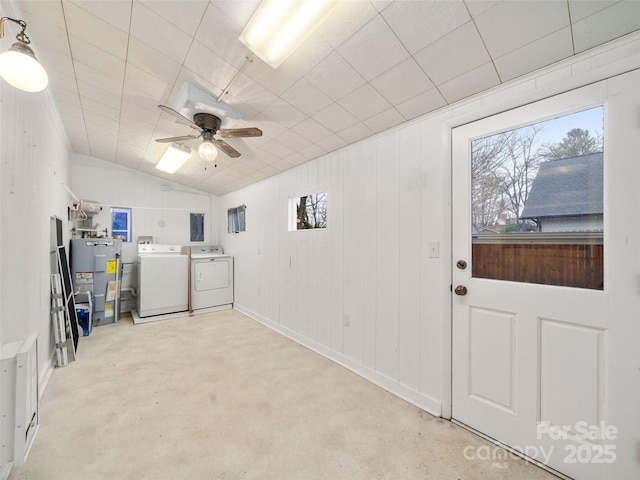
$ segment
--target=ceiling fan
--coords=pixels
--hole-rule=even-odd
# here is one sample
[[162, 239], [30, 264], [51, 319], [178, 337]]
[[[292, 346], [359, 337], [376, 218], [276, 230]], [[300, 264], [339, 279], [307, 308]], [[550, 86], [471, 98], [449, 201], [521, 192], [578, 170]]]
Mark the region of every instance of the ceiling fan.
[[262, 131], [256, 127], [225, 129], [220, 129], [221, 123], [221, 119], [217, 116], [210, 113], [201, 112], [194, 114], [193, 122], [175, 110], [165, 105], [157, 105], [161, 110], [173, 116], [181, 123], [201, 132], [197, 135], [189, 135], [156, 139], [157, 142], [164, 143], [168, 143], [184, 141], [195, 139], [202, 137], [203, 141], [198, 148], [199, 155], [206, 161], [215, 161], [219, 149], [231, 158], [238, 158], [241, 154], [227, 143], [222, 140], [214, 138], [215, 135], [225, 138], [256, 137], [262, 136]]

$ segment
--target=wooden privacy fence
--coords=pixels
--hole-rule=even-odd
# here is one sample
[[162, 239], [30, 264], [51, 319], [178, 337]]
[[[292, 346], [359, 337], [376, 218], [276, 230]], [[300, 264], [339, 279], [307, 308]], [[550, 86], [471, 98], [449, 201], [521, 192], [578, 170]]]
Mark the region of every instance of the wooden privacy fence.
[[602, 235], [570, 235], [541, 237], [534, 233], [534, 237], [524, 235], [512, 238], [508, 235], [482, 235], [475, 238], [472, 247], [472, 277], [541, 284], [603, 290], [604, 261]]

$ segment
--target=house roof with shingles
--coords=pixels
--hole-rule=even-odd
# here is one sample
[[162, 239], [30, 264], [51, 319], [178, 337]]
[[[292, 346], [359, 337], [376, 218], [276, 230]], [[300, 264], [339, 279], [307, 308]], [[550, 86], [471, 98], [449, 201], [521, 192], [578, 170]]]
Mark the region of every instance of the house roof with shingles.
[[521, 217], [531, 219], [536, 218], [603, 214], [603, 154], [599, 152], [580, 156], [548, 161], [541, 164], [524, 207]]

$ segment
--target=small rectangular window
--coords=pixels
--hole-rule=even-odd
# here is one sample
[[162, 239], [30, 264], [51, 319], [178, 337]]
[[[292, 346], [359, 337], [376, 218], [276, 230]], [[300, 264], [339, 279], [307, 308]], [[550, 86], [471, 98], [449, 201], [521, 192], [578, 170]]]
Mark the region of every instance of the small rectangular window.
[[204, 213], [190, 213], [190, 242], [204, 242]]
[[111, 229], [113, 238], [122, 240], [124, 242], [131, 242], [131, 208], [125, 208], [111, 207]]
[[290, 212], [289, 216], [290, 220], [289, 231], [323, 228], [327, 228], [327, 211], [326, 206], [327, 192], [319, 192], [289, 199], [289, 206]]
[[228, 233], [237, 233], [246, 231], [245, 212], [246, 208], [245, 204], [240, 206], [228, 209]]

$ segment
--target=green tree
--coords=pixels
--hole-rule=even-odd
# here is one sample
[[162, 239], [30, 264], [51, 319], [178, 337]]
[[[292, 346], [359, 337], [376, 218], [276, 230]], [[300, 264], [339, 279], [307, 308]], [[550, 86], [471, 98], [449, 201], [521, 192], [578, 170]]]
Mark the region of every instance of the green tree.
[[553, 160], [578, 156], [594, 153], [602, 151], [603, 144], [602, 137], [597, 134], [593, 135], [586, 129], [574, 128], [565, 134], [565, 137], [559, 142], [548, 143], [543, 145], [540, 152], [541, 156], [548, 160]]

